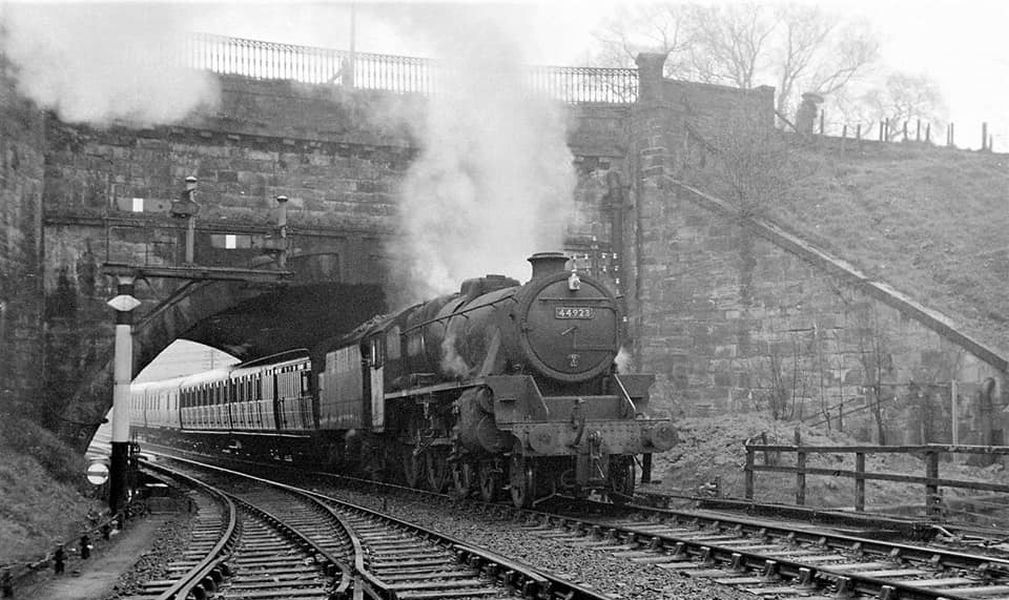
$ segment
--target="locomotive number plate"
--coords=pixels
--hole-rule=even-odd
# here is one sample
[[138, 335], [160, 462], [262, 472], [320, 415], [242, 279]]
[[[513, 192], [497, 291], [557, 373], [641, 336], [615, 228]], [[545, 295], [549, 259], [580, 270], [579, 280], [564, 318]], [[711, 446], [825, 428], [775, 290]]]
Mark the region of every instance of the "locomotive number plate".
[[591, 307], [555, 307], [555, 319], [592, 319], [594, 314], [594, 309]]

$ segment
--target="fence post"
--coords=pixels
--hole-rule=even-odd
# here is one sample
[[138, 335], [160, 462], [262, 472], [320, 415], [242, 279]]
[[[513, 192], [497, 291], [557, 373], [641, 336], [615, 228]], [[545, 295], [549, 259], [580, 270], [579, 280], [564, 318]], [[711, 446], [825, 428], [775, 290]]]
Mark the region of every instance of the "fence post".
[[916, 124], [916, 136], [915, 141], [920, 143], [921, 139], [921, 122], [920, 118], [918, 118]]
[[903, 141], [906, 142], [908, 141], [908, 122], [906, 119], [903, 123]]
[[861, 124], [857, 124], [856, 127], [856, 140], [860, 141], [861, 139]]
[[939, 453], [935, 450], [928, 450], [925, 457], [926, 467], [925, 513], [927, 517], [939, 517], [941, 510], [939, 493], [939, 489], [937, 481], [938, 477]]
[[748, 500], [753, 500], [754, 496], [754, 463], [755, 453], [753, 449], [747, 445], [746, 447], [746, 456], [744, 470], [744, 497]]
[[802, 449], [800, 432], [797, 427], [794, 433], [794, 437], [796, 448], [796, 504], [800, 506], [805, 505], [806, 493], [806, 452]]
[[825, 111], [821, 109], [820, 114], [820, 134], [821, 136], [825, 135], [825, 126], [824, 128], [825, 121], [824, 114], [825, 116]]
[[865, 481], [864, 477], [865, 469], [865, 452], [856, 452], [855, 461], [855, 510], [859, 512], [864, 512], [865, 508]]
[[985, 121], [982, 124], [982, 144], [981, 151], [986, 151], [987, 149], [988, 135], [987, 131], [988, 125]]
[[930, 143], [930, 123], [926, 123], [926, 128], [925, 139], [926, 143]]

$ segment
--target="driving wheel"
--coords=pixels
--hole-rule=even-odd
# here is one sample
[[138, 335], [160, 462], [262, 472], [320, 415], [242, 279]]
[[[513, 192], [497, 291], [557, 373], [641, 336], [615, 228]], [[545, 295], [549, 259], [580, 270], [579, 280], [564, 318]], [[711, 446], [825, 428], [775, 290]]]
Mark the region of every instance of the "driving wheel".
[[478, 469], [480, 498], [486, 502], [494, 502], [498, 499], [501, 486], [501, 471], [496, 466], [493, 461], [485, 460], [480, 463]]

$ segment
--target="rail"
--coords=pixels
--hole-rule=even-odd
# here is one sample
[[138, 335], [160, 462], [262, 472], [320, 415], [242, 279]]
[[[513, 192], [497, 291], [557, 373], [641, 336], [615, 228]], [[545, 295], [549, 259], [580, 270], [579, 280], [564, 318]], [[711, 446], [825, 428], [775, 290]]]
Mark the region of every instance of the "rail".
[[[355, 52], [196, 33], [189, 38], [186, 51], [186, 66], [196, 69], [263, 80], [283, 80], [322, 85], [338, 85], [349, 88], [430, 95], [439, 93], [449, 72], [445, 64], [431, 59], [394, 55]], [[595, 103], [624, 104], [636, 102], [638, 94], [638, 74], [637, 69], [581, 67], [534, 66], [523, 69], [522, 78], [529, 89], [568, 103]]]
[[[755, 476], [757, 472], [770, 472], [791, 473], [795, 474], [795, 504], [802, 506], [806, 504], [806, 479], [808, 475], [848, 478], [854, 480], [854, 509], [859, 512], [865, 511], [865, 482], [873, 480], [916, 484], [924, 486], [924, 503], [922, 507], [925, 515], [935, 518], [940, 516], [943, 510], [941, 488], [950, 488], [993, 492], [1009, 494], [1009, 484], [941, 478], [939, 472], [941, 454], [957, 454], [1009, 456], [1009, 446], [948, 446], [933, 444], [923, 445], [889, 446], [860, 445], [828, 446], [745, 444], [746, 454], [744, 472], [744, 492], [746, 500], [753, 500], [755, 493]], [[923, 456], [924, 474], [920, 476], [908, 474], [866, 471], [866, 456], [874, 454], [915, 454]], [[811, 467], [807, 465], [807, 457], [812, 454], [845, 454], [854, 455], [854, 469]], [[781, 453], [795, 453], [795, 462], [791, 465], [774, 464], [770, 457]], [[759, 452], [764, 455], [764, 464], [757, 464], [756, 459]]]
[[142, 462], [144, 468], [169, 475], [175, 478], [183, 480], [211, 495], [222, 507], [225, 518], [219, 538], [210, 552], [166, 590], [158, 596], [156, 600], [186, 600], [198, 587], [201, 591], [210, 586], [208, 579], [212, 579], [216, 586], [224, 572], [228, 570], [226, 563], [240, 535], [237, 512], [234, 504], [227, 494], [194, 478], [146, 460]]

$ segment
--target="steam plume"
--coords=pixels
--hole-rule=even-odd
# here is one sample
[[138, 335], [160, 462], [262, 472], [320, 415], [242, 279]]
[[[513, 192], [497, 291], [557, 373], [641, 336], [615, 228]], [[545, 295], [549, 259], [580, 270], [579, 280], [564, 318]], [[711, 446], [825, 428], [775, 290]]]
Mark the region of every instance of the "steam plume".
[[217, 92], [212, 79], [207, 74], [186, 69], [183, 64], [188, 16], [194, 13], [193, 6], [120, 3], [106, 4], [67, 4], [8, 3], [2, 6], [2, 51], [13, 65], [19, 91], [43, 107], [54, 110], [65, 122], [84, 122], [94, 125], [105, 125], [117, 120], [143, 125], [165, 124], [180, 120], [197, 106], [216, 103]]
[[513, 14], [494, 7], [428, 6], [423, 16], [410, 22], [414, 32], [427, 33], [443, 66], [438, 74], [440, 91], [433, 96], [420, 134], [423, 149], [403, 181], [400, 204], [400, 236], [391, 252], [408, 272], [413, 300], [458, 289], [460, 280], [489, 273], [500, 273], [527, 280], [529, 268], [525, 259], [535, 251], [560, 249], [572, 209], [575, 180], [562, 106], [531, 93], [520, 47], [522, 24]]
[[621, 346], [617, 355], [614, 359], [617, 369], [618, 374], [623, 374], [633, 372], [633, 366], [632, 364], [633, 358], [629, 350], [625, 347]]

